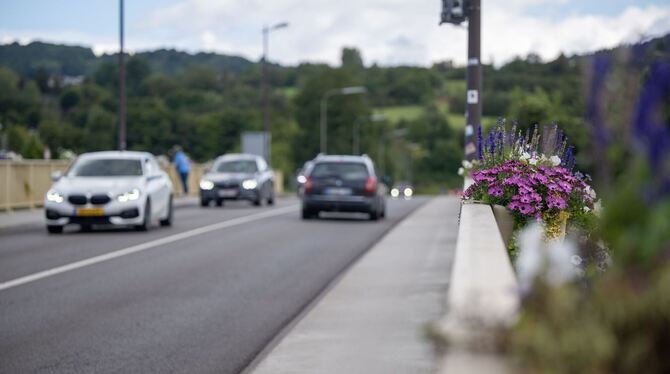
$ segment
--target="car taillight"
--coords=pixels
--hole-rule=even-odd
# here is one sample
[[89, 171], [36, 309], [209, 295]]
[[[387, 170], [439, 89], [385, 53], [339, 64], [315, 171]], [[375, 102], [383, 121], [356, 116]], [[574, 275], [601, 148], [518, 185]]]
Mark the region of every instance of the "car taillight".
[[374, 177], [372, 176], [368, 178], [365, 185], [365, 192], [369, 194], [374, 194], [375, 190], [376, 192], [377, 183], [377, 179]]
[[305, 193], [308, 193], [312, 191], [313, 185], [312, 179], [311, 177], [307, 177], [305, 182], [304, 185], [304, 189]]

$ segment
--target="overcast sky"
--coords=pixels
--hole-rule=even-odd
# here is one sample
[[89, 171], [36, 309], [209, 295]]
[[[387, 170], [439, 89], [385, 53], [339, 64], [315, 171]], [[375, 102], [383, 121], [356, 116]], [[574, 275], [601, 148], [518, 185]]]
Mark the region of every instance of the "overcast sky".
[[[400, 64], [427, 65], [447, 58], [463, 64], [466, 54], [466, 30], [462, 27], [438, 25], [441, 0], [126, 0], [126, 46], [131, 52], [161, 48], [175, 48], [191, 52], [208, 51], [240, 55], [256, 61], [261, 53], [261, 29], [263, 25], [286, 21], [291, 27], [271, 33], [270, 59], [286, 64], [295, 64], [303, 61], [339, 63], [341, 47], [347, 46], [360, 48], [366, 64], [396, 65]], [[536, 52], [545, 59], [552, 59], [562, 52], [569, 54], [591, 51], [670, 32], [670, 0], [482, 0], [482, 55], [484, 61], [499, 64], [516, 56]], [[96, 53], [113, 52], [118, 48], [118, 0], [0, 0], [0, 43], [17, 41], [24, 43], [34, 40], [91, 46]]]

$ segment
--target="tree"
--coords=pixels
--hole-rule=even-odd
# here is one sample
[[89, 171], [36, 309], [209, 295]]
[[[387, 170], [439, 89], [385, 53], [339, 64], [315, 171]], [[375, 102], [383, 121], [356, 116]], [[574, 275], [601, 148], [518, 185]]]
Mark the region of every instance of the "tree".
[[342, 49], [341, 58], [341, 65], [342, 69], [349, 73], [352, 77], [362, 83], [365, 73], [365, 68], [363, 62], [362, 57], [358, 49], [346, 47]]
[[151, 73], [151, 69], [147, 61], [143, 57], [139, 56], [132, 56], [128, 61], [126, 65], [126, 81], [128, 89], [128, 94], [133, 95], [138, 94], [139, 89], [143, 82]]

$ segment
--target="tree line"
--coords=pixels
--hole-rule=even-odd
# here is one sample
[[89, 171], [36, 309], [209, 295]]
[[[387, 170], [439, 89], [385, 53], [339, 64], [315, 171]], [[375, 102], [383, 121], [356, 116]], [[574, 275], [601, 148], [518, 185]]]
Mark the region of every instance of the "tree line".
[[[459, 182], [455, 172], [463, 156], [462, 152], [465, 69], [446, 62], [436, 63], [429, 67], [364, 65], [361, 54], [356, 48], [343, 48], [340, 66], [306, 63], [295, 66], [270, 65], [272, 152], [272, 166], [289, 175], [319, 152], [320, 101], [324, 93], [333, 88], [362, 85], [368, 89], [367, 95], [333, 96], [328, 105], [328, 149], [330, 153], [351, 153], [354, 123], [360, 126], [360, 149], [371, 156], [384, 173], [397, 180], [408, 180], [427, 190], [457, 187]], [[126, 61], [127, 87], [127, 141], [129, 149], [165, 154], [174, 144], [181, 144], [194, 160], [205, 162], [223, 153], [239, 151], [241, 132], [263, 130], [260, 102], [261, 64], [240, 57], [206, 53], [191, 54], [172, 50], [158, 50], [130, 55]], [[14, 44], [0, 45], [0, 121], [6, 147], [28, 158], [41, 158], [47, 146], [54, 158], [71, 151], [75, 153], [116, 148], [118, 93], [118, 65], [116, 55], [95, 56], [89, 48], [36, 43], [25, 45]], [[587, 58], [582, 56], [561, 56], [545, 63], [535, 54], [499, 66], [484, 66], [484, 116], [518, 119], [520, 126], [556, 121], [562, 125], [575, 144], [586, 144], [589, 140], [584, 126], [583, 77], [581, 70]], [[372, 115], [388, 107], [420, 109], [412, 116], [371, 121]]]

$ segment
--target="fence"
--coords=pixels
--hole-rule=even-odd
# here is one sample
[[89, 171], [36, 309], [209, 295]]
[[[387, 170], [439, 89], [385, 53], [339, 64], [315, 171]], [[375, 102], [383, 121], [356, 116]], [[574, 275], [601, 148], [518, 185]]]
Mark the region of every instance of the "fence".
[[59, 171], [64, 172], [69, 165], [69, 161], [30, 160], [22, 161], [15, 161], [1, 160], [0, 165], [0, 210], [10, 210], [20, 208], [29, 208], [41, 206], [43, 202], [44, 196], [52, 184], [51, 175], [54, 171]]
[[[0, 160], [0, 211], [9, 211], [16, 209], [42, 207], [44, 196], [52, 184], [51, 176], [54, 171], [65, 172], [69, 165], [69, 161], [53, 160], [30, 160], [18, 161]], [[193, 163], [189, 177], [189, 191], [191, 196], [197, 196], [199, 191], [199, 182], [206, 170], [206, 165]], [[183, 195], [180, 181], [173, 167], [169, 164], [164, 166], [174, 186], [175, 196]], [[283, 193], [283, 178], [282, 173], [277, 171], [275, 175], [275, 192], [279, 194]]]

